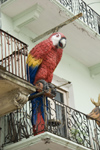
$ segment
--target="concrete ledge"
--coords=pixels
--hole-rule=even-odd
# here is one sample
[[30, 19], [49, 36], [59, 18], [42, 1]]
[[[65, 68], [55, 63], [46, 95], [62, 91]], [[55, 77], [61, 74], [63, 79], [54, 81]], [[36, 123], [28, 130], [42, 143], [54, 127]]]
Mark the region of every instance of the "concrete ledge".
[[0, 65], [0, 117], [15, 110], [24, 106], [24, 105], [28, 100], [28, 95], [36, 91], [35, 87], [31, 84], [25, 80], [22, 79], [8, 72], [3, 68]]
[[11, 144], [5, 147], [4, 146], [4, 150], [30, 150], [28, 149], [32, 150], [31, 149], [37, 150], [41, 149], [42, 150], [89, 150], [89, 149], [85, 147], [71, 141], [61, 137], [48, 132], [44, 132], [46, 133], [43, 133], [39, 135], [31, 137], [27, 139], [23, 139], [23, 140], [14, 144]]

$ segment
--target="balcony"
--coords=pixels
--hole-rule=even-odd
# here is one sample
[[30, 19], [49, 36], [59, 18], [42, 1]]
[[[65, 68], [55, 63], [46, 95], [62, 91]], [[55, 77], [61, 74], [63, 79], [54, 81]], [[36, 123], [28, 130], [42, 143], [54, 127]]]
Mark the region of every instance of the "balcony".
[[[84, 15], [79, 19], [83, 22], [90, 28], [96, 32], [99, 33], [100, 31], [100, 15], [98, 14], [89, 6], [82, 0], [75, 0], [77, 1], [72, 0], [68, 1], [70, 0], [52, 0], [52, 2], [53, 2], [59, 6], [62, 10], [67, 10], [71, 13], [75, 15], [76, 14], [81, 13]], [[13, 17], [15, 17], [19, 18], [18, 14], [19, 14], [20, 11], [22, 14], [22, 11], [24, 12], [26, 10], [31, 9], [30, 7], [37, 2], [32, 3], [30, 2], [28, 3], [25, 0], [24, 2], [28, 4], [26, 8], [24, 5], [23, 7], [23, 0], [21, 4], [21, 1], [20, 4], [21, 6], [22, 4], [23, 8], [22, 7], [19, 8], [13, 12], [13, 15], [11, 12], [11, 7], [15, 7], [14, 6], [19, 4], [18, 1], [20, 0], [14, 1], [16, 2], [9, 1], [5, 0], [1, 0], [2, 5], [3, 3], [7, 2], [3, 7], [3, 5], [1, 6], [1, 10], [6, 14], [12, 18], [14, 18], [12, 19], [16, 22], [20, 21], [17, 19]], [[44, 5], [38, 0], [38, 1], [40, 5], [36, 5], [38, 6], [38, 10], [37, 8], [36, 12], [38, 15], [38, 17], [35, 16], [34, 19], [32, 20], [32, 17], [31, 19], [27, 24], [26, 22], [27, 28], [28, 26], [31, 30], [32, 25], [31, 23], [35, 21], [33, 21], [35, 19], [35, 20], [39, 18], [40, 13], [42, 13]], [[33, 7], [33, 9], [31, 11], [35, 9]], [[20, 25], [21, 24], [17, 25], [20, 26]], [[6, 4], [6, 9], [5, 7]], [[22, 8], [22, 10], [20, 9]], [[30, 23], [31, 25], [29, 25]], [[27, 15], [26, 16], [27, 18]]]
[[28, 49], [28, 45], [19, 40], [11, 35], [0, 29], [0, 88], [1, 86], [0, 95], [0, 117], [17, 109], [19, 108], [17, 107], [23, 107], [23, 106], [28, 100], [28, 95], [34, 92], [35, 90], [35, 89], [28, 81], [27, 83], [26, 68], [26, 58]]
[[[18, 150], [16, 149], [26, 150], [35, 148], [36, 150], [40, 148], [46, 149], [49, 148], [51, 149], [55, 147], [55, 149], [57, 148], [71, 150], [75, 149], [86, 150], [92, 149], [93, 150], [99, 150], [100, 138], [100, 130], [99, 125], [96, 120], [94, 120], [87, 115], [84, 114], [78, 111], [67, 106], [62, 103], [55, 97], [55, 99], [48, 99], [48, 102], [47, 100], [48, 105], [43, 104], [42, 106], [38, 101], [35, 103], [33, 103], [31, 106], [31, 102], [27, 102], [23, 109], [18, 110], [3, 117], [2, 119], [2, 123], [3, 125], [1, 131], [3, 139], [2, 140], [3, 142], [1, 146], [4, 150]], [[32, 117], [34, 121], [35, 120], [36, 115], [38, 115], [38, 121], [36, 121], [35, 128], [33, 128], [31, 121]], [[42, 119], [40, 113], [40, 109], [42, 109], [44, 113], [44, 122]], [[34, 109], [34, 115], [31, 114]], [[34, 129], [34, 133], [33, 132]]]
[[[2, 138], [0, 140], [2, 140], [0, 144], [0, 148], [6, 150], [11, 150], [20, 149], [29, 149], [29, 145], [33, 150], [34, 148], [38, 149], [42, 147], [47, 150], [47, 148], [49, 149], [53, 147], [55, 147], [55, 149], [65, 149], [70, 150], [77, 149], [84, 150], [88, 149], [99, 150], [99, 146], [100, 130], [96, 120], [90, 119], [87, 115], [80, 112], [67, 106], [60, 102], [59, 103], [59, 99], [55, 98], [56, 99], [48, 99], [48, 104], [47, 106], [44, 99], [44, 101], [43, 105], [36, 103], [34, 104], [32, 108], [31, 102], [27, 102], [27, 104], [21, 109], [16, 110], [12, 113], [8, 114], [1, 118], [0, 123], [2, 123], [2, 126], [0, 126], [0, 133]], [[16, 79], [19, 79], [27, 85], [27, 89], [33, 85], [28, 84], [28, 82], [26, 83], [27, 78], [26, 73], [26, 62], [28, 47], [29, 46], [18, 39], [12, 36], [6, 32], [2, 30], [0, 30], [0, 39], [1, 37], [0, 51], [1, 55], [0, 56], [0, 64], [3, 68], [7, 76], [8, 74], [12, 77], [19, 77]], [[35, 137], [33, 134], [33, 128], [31, 122], [32, 110], [36, 109], [35, 110], [35, 115], [36, 115], [40, 112], [39, 109], [41, 106], [44, 113], [44, 123], [39, 119], [41, 121], [36, 124], [36, 129], [35, 131], [37, 135]], [[34, 86], [32, 92], [31, 88], [29, 94], [33, 92], [35, 91]], [[12, 79], [9, 84], [12, 85]], [[46, 144], [50, 144], [51, 145], [46, 145]], [[0, 74], [1, 75], [1, 69]], [[2, 77], [3, 79], [3, 74]], [[0, 79], [1, 81], [1, 76]], [[18, 84], [17, 87], [18, 89]], [[14, 87], [13, 85], [12, 88]]]
[[5, 67], [5, 70], [23, 79], [27, 80], [26, 73], [26, 57], [28, 54], [28, 45], [11, 35], [4, 31], [0, 29], [0, 55], [1, 53], [0, 58], [0, 64], [4, 69]]
[[69, 1], [65, 0], [56, 0], [57, 2], [61, 4], [61, 5], [72, 13], [75, 14], [77, 14], [81, 12], [83, 15], [83, 16], [79, 19], [83, 22], [93, 30], [98, 33], [100, 34], [100, 15], [99, 15], [90, 7], [82, 0], [75, 1], [73, 0]]

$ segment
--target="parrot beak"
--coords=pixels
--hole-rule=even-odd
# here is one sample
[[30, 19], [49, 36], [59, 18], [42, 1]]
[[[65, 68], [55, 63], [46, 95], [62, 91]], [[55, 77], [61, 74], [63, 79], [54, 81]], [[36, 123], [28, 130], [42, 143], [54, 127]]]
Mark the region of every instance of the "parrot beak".
[[58, 48], [62, 48], [63, 49], [66, 45], [67, 41], [65, 37], [64, 37], [60, 39], [58, 44]]

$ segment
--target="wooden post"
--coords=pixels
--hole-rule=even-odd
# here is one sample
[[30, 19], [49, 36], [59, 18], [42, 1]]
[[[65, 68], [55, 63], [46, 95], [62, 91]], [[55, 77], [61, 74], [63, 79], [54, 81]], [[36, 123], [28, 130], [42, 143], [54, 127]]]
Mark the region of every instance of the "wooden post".
[[47, 110], [46, 101], [46, 97], [47, 96], [43, 95], [43, 99], [44, 107], [44, 112], [45, 124], [45, 129], [47, 129]]

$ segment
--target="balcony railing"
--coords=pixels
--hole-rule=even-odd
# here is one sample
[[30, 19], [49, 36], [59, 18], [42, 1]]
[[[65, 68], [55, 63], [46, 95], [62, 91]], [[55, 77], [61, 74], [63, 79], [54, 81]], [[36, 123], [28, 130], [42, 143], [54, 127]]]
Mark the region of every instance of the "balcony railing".
[[28, 45], [16, 38], [4, 31], [0, 29], [0, 65], [6, 69], [6, 71], [10, 72], [15, 75], [26, 80], [27, 80], [26, 73], [26, 61], [28, 50]]
[[[93, 119], [88, 118], [88, 116], [59, 102], [59, 100], [54, 99], [50, 99], [46, 102], [48, 102], [48, 104], [42, 104], [38, 101], [34, 103], [34, 101], [32, 106], [30, 101], [25, 105], [23, 109], [18, 110], [3, 117], [4, 130], [2, 127], [2, 131], [4, 134], [4, 143], [0, 146], [3, 147], [9, 143], [14, 143], [19, 141], [23, 139], [24, 138], [28, 138], [34, 134], [36, 135], [44, 132], [47, 131], [67, 139], [84, 146], [93, 150], [99, 150], [100, 140], [100, 128], [96, 122], [96, 120], [91, 120]], [[32, 127], [31, 121], [31, 117], [32, 119], [37, 121], [35, 123], [35, 129], [33, 124], [33, 126]], [[41, 111], [43, 111], [44, 115], [44, 122], [41, 116]], [[34, 115], [31, 114], [34, 109]], [[36, 119], [36, 115], [38, 119], [36, 120]]]
[[81, 13], [84, 15], [79, 19], [82, 21], [92, 29], [98, 33], [100, 34], [100, 15], [99, 15], [90, 7], [82, 0], [55, 0], [58, 2], [64, 7], [66, 8], [64, 9], [68, 9], [71, 13], [76, 14]]

